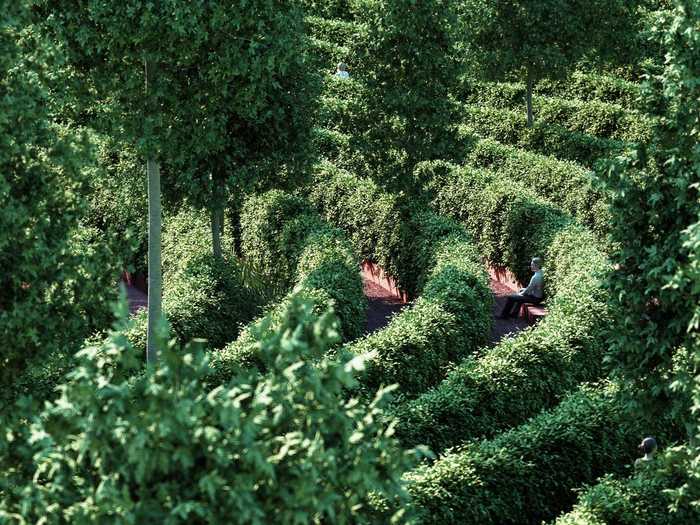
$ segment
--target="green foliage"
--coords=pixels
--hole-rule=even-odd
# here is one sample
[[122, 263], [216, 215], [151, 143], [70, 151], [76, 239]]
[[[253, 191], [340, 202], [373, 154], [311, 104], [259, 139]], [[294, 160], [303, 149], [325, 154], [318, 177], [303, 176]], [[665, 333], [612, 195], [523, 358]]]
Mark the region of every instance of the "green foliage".
[[119, 252], [124, 262], [123, 269], [147, 275], [147, 252], [148, 246], [147, 223], [148, 218], [147, 181], [144, 175], [143, 162], [139, 159], [136, 150], [128, 143], [115, 141], [106, 136], [95, 136], [92, 138], [97, 151], [97, 161], [99, 169], [89, 177], [89, 210], [86, 222], [96, 228], [106, 236], [113, 235], [120, 241]]
[[329, 223], [340, 226], [351, 240], [357, 253], [365, 260], [376, 262], [390, 275], [397, 279], [400, 287], [406, 290], [408, 282], [400, 269], [404, 241], [407, 237], [404, 215], [395, 196], [382, 190], [376, 182], [355, 176], [349, 172], [338, 168], [327, 161], [316, 166], [314, 183], [308, 197]]
[[586, 489], [579, 497], [574, 509], [556, 520], [556, 525], [604, 525], [611, 523], [622, 525], [676, 525], [697, 523], [700, 518], [697, 512], [671, 513], [668, 508], [670, 503], [669, 496], [663, 492], [667, 489], [667, 483], [645, 471], [624, 481], [611, 476], [604, 477], [596, 484]]
[[[238, 262], [233, 253], [233, 240], [228, 236], [224, 237], [223, 261], [216, 260], [211, 252], [208, 219], [202, 212], [184, 209], [178, 214], [165, 220], [163, 242], [163, 273], [164, 277], [163, 310], [177, 340], [183, 345], [194, 338], [206, 339], [211, 347], [218, 348], [237, 337], [242, 324], [250, 321], [258, 312], [260, 302], [257, 293], [246, 285]], [[146, 347], [146, 333], [147, 317], [145, 311], [141, 311], [128, 333], [132, 346], [140, 351]]]
[[319, 314], [332, 305], [340, 320], [341, 339], [348, 341], [358, 337], [365, 329], [366, 303], [361, 284], [357, 254], [343, 232], [328, 225], [313, 211], [306, 200], [276, 190], [272, 191], [249, 198], [243, 205], [243, 251], [247, 261], [254, 266], [270, 286], [284, 293], [293, 287], [280, 302], [267, 310], [263, 317], [245, 327], [238, 338], [218, 353], [214, 359], [214, 367], [221, 382], [227, 379], [241, 368], [255, 367], [262, 372], [269, 366], [263, 361], [254, 333], [258, 330], [274, 334], [280, 327], [289, 304], [297, 294], [312, 304]]
[[640, 85], [613, 75], [578, 70], [571, 73], [566, 79], [552, 80], [542, 80], [535, 88], [535, 93], [543, 95], [577, 99], [583, 101], [597, 101], [605, 103], [618, 104], [628, 110], [638, 108], [641, 95]]
[[343, 349], [353, 354], [374, 354], [361, 381], [371, 390], [380, 385], [397, 382], [405, 395], [414, 396], [441, 380], [449, 363], [458, 361], [485, 343], [490, 329], [490, 306], [492, 300], [485, 271], [470, 236], [455, 222], [443, 219], [432, 213], [401, 209], [396, 197], [382, 190], [371, 179], [361, 178], [327, 164], [317, 166], [315, 189], [311, 193], [311, 199], [328, 221], [343, 228], [364, 258], [378, 262], [383, 269], [396, 278], [399, 286], [411, 296], [421, 295], [409, 308], [393, 317], [388, 326]]
[[461, 3], [461, 18], [465, 60], [474, 72], [487, 79], [503, 79], [509, 76], [519, 76], [522, 80], [528, 75], [535, 80], [562, 76], [572, 69], [582, 57], [594, 55], [606, 55], [626, 46], [632, 36], [631, 19], [634, 15], [637, 2], [622, 0], [467, 0]]
[[308, 13], [315, 16], [328, 18], [349, 20], [352, 16], [350, 5], [352, 0], [300, 0], [299, 3], [305, 10]]
[[[572, 489], [595, 479], [606, 472], [622, 472], [625, 465], [633, 459], [638, 439], [652, 428], [643, 418], [627, 416], [624, 403], [617, 398], [615, 388], [602, 386], [595, 388], [584, 387], [569, 397], [553, 410], [542, 413], [525, 424], [490, 440], [473, 443], [447, 454], [433, 464], [421, 467], [407, 475], [409, 490], [421, 515], [420, 522], [426, 524], [458, 523], [469, 524], [540, 524], [542, 520], [551, 519], [575, 502], [575, 494]], [[664, 425], [660, 420], [653, 425], [659, 430]]]
[[385, 421], [383, 410], [389, 399], [389, 389], [379, 391], [368, 405], [346, 399], [345, 392], [355, 384], [354, 375], [362, 368], [363, 360], [318, 359], [339, 341], [338, 324], [331, 312], [317, 317], [309, 304], [295, 299], [289, 304], [282, 325], [275, 332], [255, 332], [261, 349], [271, 367], [265, 377], [243, 374], [211, 391], [203, 387], [211, 371], [206, 355], [196, 343], [183, 349], [161, 341], [159, 366], [133, 376], [140, 364], [125, 338], [116, 331], [102, 346], [85, 348], [58, 399], [26, 422], [5, 430], [0, 437], [0, 520], [12, 523], [140, 523], [153, 520], [164, 523], [269, 523], [371, 523], [371, 502], [379, 496], [398, 503], [403, 509], [408, 501], [400, 476], [412, 462], [416, 452], [399, 450], [392, 435], [392, 423]]
[[[592, 100], [585, 102], [568, 98], [555, 98], [542, 96], [533, 102], [533, 110], [538, 121], [543, 124], [561, 126], [572, 132], [584, 133], [601, 138], [606, 138], [629, 142], [646, 142], [650, 138], [652, 123], [648, 117], [641, 113], [628, 110], [619, 105]], [[526, 87], [521, 83], [503, 83], [465, 82], [460, 93], [462, 100], [472, 105], [486, 106], [496, 109], [504, 109], [515, 110], [521, 106], [526, 92]]]
[[593, 174], [574, 162], [561, 160], [524, 150], [489, 139], [477, 140], [469, 149], [465, 159], [465, 164], [478, 168], [487, 168], [495, 173], [498, 177], [516, 181], [532, 189], [540, 196], [552, 202], [576, 218], [583, 224], [589, 227], [601, 238], [605, 237], [609, 229], [609, 213], [605, 193], [592, 184]]
[[109, 302], [117, 296], [114, 285], [119, 269], [109, 243], [96, 237], [90, 228], [80, 229], [80, 222], [86, 215], [85, 189], [88, 166], [95, 166], [88, 141], [75, 130], [51, 122], [48, 107], [50, 103], [46, 88], [49, 69], [62, 60], [55, 46], [29, 29], [25, 3], [3, 5], [3, 20], [0, 32], [0, 68], [4, 72], [0, 87], [0, 179], [0, 291], [0, 334], [7, 343], [0, 357], [0, 383], [4, 395], [14, 395], [18, 391], [9, 386], [20, 374], [58, 351], [70, 355], [91, 331], [108, 327], [111, 317]]
[[455, 32], [457, 24], [457, 14], [451, 1], [416, 2], [412, 0], [353, 0], [353, 7], [357, 21], [363, 24], [363, 36], [355, 43], [359, 60], [362, 66], [354, 74], [366, 84], [369, 96], [366, 102], [373, 123], [363, 138], [366, 142], [363, 153], [370, 167], [367, 174], [377, 178], [380, 183], [399, 190], [406, 190], [406, 176], [418, 161], [454, 157], [456, 153], [456, 107], [450, 95], [457, 80], [459, 64], [455, 47]]
[[646, 89], [645, 104], [659, 120], [652, 142], [620, 158], [599, 174], [612, 196], [612, 237], [620, 246], [613, 258], [616, 268], [609, 281], [610, 293], [622, 311], [619, 321], [610, 334], [610, 363], [627, 384], [640, 388], [640, 395], [634, 394], [634, 402], [657, 402], [659, 410], [668, 411], [669, 375], [674, 373], [674, 355], [684, 346], [693, 351], [700, 321], [698, 277], [698, 232], [700, 161], [697, 136], [700, 131], [700, 78], [697, 65], [700, 58], [700, 10], [696, 2], [673, 1], [674, 11], [661, 20], [657, 29], [668, 52], [665, 69], [661, 75], [652, 77]]
[[580, 163], [591, 168], [597, 160], [620, 153], [627, 144], [622, 141], [597, 137], [581, 131], [571, 131], [561, 124], [542, 121], [537, 122], [529, 129], [523, 114], [509, 110], [503, 110], [490, 107], [464, 106], [464, 123], [459, 132], [474, 134], [484, 138], [490, 138], [525, 149]]
[[609, 263], [592, 235], [561, 212], [516, 183], [482, 172], [435, 163], [422, 165], [425, 170], [433, 169], [433, 207], [439, 214], [459, 220], [473, 236], [481, 254], [494, 264], [506, 266], [524, 281], [529, 274], [527, 264], [534, 254], [544, 257], [548, 315], [533, 328], [519, 333], [517, 337], [504, 339], [497, 345], [463, 361], [436, 387], [414, 400], [398, 406], [399, 435], [404, 443], [426, 443], [436, 452], [476, 437], [490, 436], [521, 423], [544, 408], [553, 406], [582, 381], [592, 381], [601, 376], [600, 359], [606, 347], [603, 332], [610, 319], [601, 282]]

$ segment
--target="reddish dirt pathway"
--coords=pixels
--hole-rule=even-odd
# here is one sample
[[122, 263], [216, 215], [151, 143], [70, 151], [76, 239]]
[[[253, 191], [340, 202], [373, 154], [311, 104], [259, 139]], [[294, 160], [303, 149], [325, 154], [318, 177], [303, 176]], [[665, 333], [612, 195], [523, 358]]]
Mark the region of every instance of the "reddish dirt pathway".
[[364, 293], [368, 300], [367, 323], [365, 334], [368, 334], [384, 327], [388, 324], [392, 314], [400, 311], [405, 305], [389, 291], [375, 283], [363, 277], [363, 285]]
[[126, 290], [129, 309], [129, 313], [132, 314], [142, 308], [146, 308], [148, 303], [147, 296], [144, 292], [138, 289], [132, 285], [122, 282]]
[[494, 296], [494, 305], [492, 309], [493, 317], [493, 321], [491, 335], [490, 339], [491, 345], [495, 345], [505, 336], [519, 331], [529, 326], [526, 320], [521, 317], [514, 319], [500, 320], [495, 316], [499, 315], [505, 303], [507, 296], [513, 293], [513, 290], [504, 284], [492, 278], [490, 280], [490, 286]]

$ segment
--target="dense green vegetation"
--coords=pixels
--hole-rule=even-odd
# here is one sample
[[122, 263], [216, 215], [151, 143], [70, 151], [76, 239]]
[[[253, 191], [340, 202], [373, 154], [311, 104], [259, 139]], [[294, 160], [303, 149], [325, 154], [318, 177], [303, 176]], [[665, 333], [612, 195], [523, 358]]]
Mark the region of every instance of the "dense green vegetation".
[[[539, 524], [580, 525], [627, 524], [693, 525], [700, 522], [700, 145], [700, 5], [694, 0], [367, 0], [94, 2], [22, 0], [0, 9], [0, 337], [0, 523], [138, 523]], [[544, 316], [530, 326], [492, 318], [503, 270], [527, 284], [534, 256], [544, 258]], [[408, 302], [382, 323], [375, 285], [363, 281], [360, 262], [373, 262], [390, 276]], [[147, 278], [148, 307], [129, 315], [119, 278], [123, 271]], [[646, 436], [654, 436], [660, 448], [640, 462], [638, 444]], [[339, 62], [346, 63], [349, 78], [333, 74]], [[132, 310], [137, 290], [127, 287]]]

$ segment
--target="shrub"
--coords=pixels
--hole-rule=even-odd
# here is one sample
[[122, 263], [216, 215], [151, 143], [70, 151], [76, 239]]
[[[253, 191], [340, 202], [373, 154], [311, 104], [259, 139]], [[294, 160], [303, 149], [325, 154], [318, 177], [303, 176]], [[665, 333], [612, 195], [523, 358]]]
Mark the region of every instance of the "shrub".
[[493, 263], [506, 266], [524, 281], [527, 263], [534, 254], [544, 255], [548, 315], [534, 327], [520, 333], [514, 338], [506, 338], [497, 345], [463, 361], [436, 388], [396, 408], [399, 435], [404, 443], [426, 443], [436, 452], [476, 437], [488, 436], [521, 423], [544, 408], [553, 406], [581, 382], [595, 380], [601, 373], [600, 363], [605, 346], [603, 330], [609, 321], [605, 295], [601, 282], [608, 263], [592, 235], [561, 212], [516, 183], [496, 178], [491, 174], [462, 168], [454, 168], [432, 181], [433, 207], [437, 212], [461, 221], [474, 236], [481, 253]]
[[67, 129], [51, 122], [52, 101], [47, 89], [49, 71], [59, 71], [62, 58], [55, 46], [30, 29], [29, 15], [24, 2], [3, 5], [3, 28], [0, 34], [0, 67], [4, 74], [0, 87], [0, 133], [3, 138], [0, 149], [0, 278], [0, 334], [7, 344], [0, 357], [0, 383], [4, 394], [14, 394], [12, 383], [20, 375], [55, 352], [72, 353], [90, 332], [107, 328], [111, 318], [110, 301], [117, 297], [114, 283], [120, 270], [107, 238], [96, 239], [93, 229], [81, 230], [86, 213], [87, 168], [95, 168], [89, 142], [75, 129]]
[[[652, 120], [644, 114], [628, 110], [619, 105], [594, 100], [585, 102], [568, 98], [538, 97], [532, 102], [536, 120], [542, 125], [558, 125], [572, 132], [584, 133], [593, 136], [629, 142], [646, 142], [651, 136]], [[486, 83], [465, 81], [460, 92], [463, 101], [473, 105], [505, 110], [517, 110], [523, 107], [526, 88], [523, 84], [513, 83]]]
[[4, 469], [0, 485], [0, 519], [21, 522], [49, 521], [79, 523], [111, 522], [136, 523], [153, 520], [165, 523], [238, 523], [366, 522], [372, 499], [380, 496], [404, 506], [407, 500], [400, 478], [415, 454], [399, 450], [383, 414], [390, 390], [381, 390], [368, 405], [345, 399], [346, 390], [354, 385], [353, 375], [363, 367], [361, 357], [348, 362], [321, 358], [338, 340], [338, 324], [331, 312], [317, 317], [305, 301], [292, 300], [277, 331], [256, 333], [257, 341], [271, 367], [265, 378], [243, 374], [212, 391], [202, 388], [210, 372], [206, 355], [196, 344], [185, 348], [161, 344], [159, 365], [133, 377], [133, 372], [139, 365], [125, 338], [117, 333], [100, 346], [82, 350], [79, 363], [62, 389], [61, 398], [25, 423], [5, 430], [0, 438], [0, 464]]
[[599, 138], [586, 133], [569, 131], [562, 126], [538, 122], [531, 128], [527, 128], [523, 115], [513, 111], [471, 106], [464, 106], [464, 123], [461, 133], [472, 133], [484, 138], [490, 138], [526, 149], [577, 162], [585, 166], [593, 166], [597, 160], [620, 153], [626, 145], [621, 141]]
[[220, 381], [226, 380], [240, 368], [253, 367], [265, 372], [267, 366], [262, 360], [252, 331], [259, 327], [272, 333], [277, 330], [291, 298], [299, 294], [315, 306], [317, 312], [324, 312], [331, 304], [339, 315], [341, 338], [346, 341], [358, 337], [365, 328], [366, 302], [363, 292], [356, 253], [342, 231], [328, 226], [310, 207], [308, 201], [274, 189], [262, 195], [252, 197], [244, 203], [243, 220], [243, 255], [279, 290], [293, 289], [282, 301], [268, 310], [263, 317], [245, 328], [237, 339], [225, 347], [213, 360]]
[[643, 472], [629, 479], [619, 479], [612, 476], [605, 476], [596, 484], [586, 489], [579, 497], [572, 511], [560, 517], [555, 521], [556, 525], [604, 525], [608, 523], [614, 523], [618, 525], [676, 525], [697, 523], [700, 518], [697, 511], [669, 512], [670, 499], [664, 490], [668, 488], [666, 481]]
[[574, 162], [561, 160], [500, 143], [491, 139], [482, 139], [474, 142], [467, 153], [465, 163], [476, 168], [487, 168], [495, 172], [499, 177], [513, 180], [533, 189], [537, 194], [554, 203], [592, 229], [599, 237], [604, 238], [609, 229], [610, 214], [606, 195], [599, 189], [593, 185], [593, 174]]
[[301, 0], [300, 4], [308, 14], [320, 17], [349, 20], [351, 19], [351, 4], [352, 0]]
[[345, 351], [355, 354], [374, 353], [362, 381], [370, 390], [381, 384], [398, 383], [403, 394], [413, 396], [435, 384], [443, 377], [449, 363], [456, 362], [486, 342], [490, 327], [490, 307], [492, 299], [483, 266], [470, 238], [460, 225], [430, 213], [402, 209], [394, 196], [385, 192], [369, 179], [357, 178], [346, 172], [326, 164], [318, 167], [316, 185], [310, 197], [330, 223], [343, 227], [363, 257], [376, 261], [397, 280], [400, 287], [412, 296], [421, 294], [411, 307], [392, 318], [387, 327], [345, 347]]
[[[409, 490], [421, 515], [420, 522], [426, 524], [450, 523], [479, 524], [539, 524], [544, 519], [551, 519], [575, 501], [573, 489], [607, 472], [620, 472], [633, 457], [636, 443], [651, 427], [640, 417], [630, 417], [616, 395], [614, 387], [584, 387], [549, 412], [544, 412], [527, 423], [493, 439], [470, 444], [446, 455], [431, 465], [422, 466], [408, 475]], [[663, 423], [657, 421], [655, 427], [662, 428]]]
[[[257, 314], [260, 300], [256, 292], [246, 285], [239, 265], [233, 253], [233, 241], [228, 235], [223, 238], [223, 261], [218, 261], [212, 254], [209, 222], [206, 213], [185, 209], [180, 213], [165, 220], [162, 249], [164, 285], [163, 298], [163, 309], [174, 334], [182, 345], [194, 338], [206, 338], [212, 347], [217, 348], [236, 338], [242, 324], [248, 322]], [[128, 333], [131, 344], [138, 349], [146, 349], [147, 312], [141, 310]]]
[[641, 93], [639, 84], [611, 75], [592, 72], [575, 71], [566, 80], [542, 80], [535, 88], [535, 92], [544, 95], [578, 99], [584, 101], [598, 101], [608, 103], [619, 104], [627, 109], [633, 109], [638, 106]]

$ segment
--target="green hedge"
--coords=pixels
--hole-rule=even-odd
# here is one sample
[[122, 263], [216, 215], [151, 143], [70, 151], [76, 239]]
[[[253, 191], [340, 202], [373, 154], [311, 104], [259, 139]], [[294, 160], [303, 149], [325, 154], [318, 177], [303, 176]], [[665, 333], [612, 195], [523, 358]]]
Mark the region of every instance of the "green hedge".
[[463, 109], [463, 124], [460, 129], [461, 134], [471, 134], [486, 138], [490, 138], [536, 152], [574, 161], [586, 166], [593, 166], [597, 160], [614, 155], [622, 151], [626, 144], [617, 140], [599, 138], [585, 133], [570, 131], [561, 125], [537, 121], [532, 128], [527, 128], [525, 111], [521, 112], [465, 105]]
[[[626, 464], [633, 460], [640, 437], [654, 429], [638, 415], [630, 416], [624, 403], [618, 399], [616, 389], [610, 385], [595, 388], [585, 387], [570, 396], [554, 409], [539, 415], [527, 423], [493, 439], [470, 444], [408, 474], [409, 490], [422, 515], [420, 522], [425, 525], [451, 523], [487, 525], [526, 524], [540, 524], [542, 520], [551, 519], [574, 503], [576, 496], [574, 489], [609, 472], [621, 472]], [[654, 425], [661, 428], [662, 423], [657, 421]]]
[[352, 16], [352, 0], [301, 0], [300, 4], [308, 15], [336, 19], [340, 19], [351, 20]]
[[[573, 510], [557, 519], [554, 523], [558, 525], [604, 525], [608, 524], [623, 525], [692, 525], [700, 523], [700, 511], [691, 509], [680, 509], [672, 513], [669, 508], [671, 504], [671, 500], [664, 491], [672, 487], [669, 480], [655, 472], [644, 471], [628, 479], [620, 479], [613, 476], [607, 476], [580, 494]], [[657, 466], [653, 464], [648, 467]]]
[[[209, 217], [203, 212], [186, 209], [176, 215], [165, 219], [163, 231], [162, 254], [163, 278], [163, 311], [178, 341], [185, 344], [194, 338], [208, 339], [210, 347], [217, 348], [236, 338], [242, 324], [250, 321], [259, 311], [259, 298], [255, 291], [245, 284], [241, 269], [233, 252], [233, 240], [226, 234], [222, 239], [224, 262], [217, 261], [212, 254]], [[128, 334], [131, 343], [137, 350], [146, 350], [147, 310], [140, 310]]]
[[535, 88], [536, 94], [578, 99], [584, 101], [596, 101], [619, 104], [628, 109], [638, 108], [641, 91], [641, 85], [612, 75], [591, 72], [575, 71], [567, 79], [558, 81], [548, 80], [540, 81]]
[[356, 338], [365, 330], [366, 304], [359, 272], [359, 260], [350, 242], [342, 231], [331, 227], [320, 218], [305, 199], [287, 194], [276, 189], [264, 194], [251, 197], [244, 203], [242, 215], [243, 254], [248, 264], [252, 265], [270, 285], [289, 292], [259, 320], [245, 327], [238, 339], [229, 344], [215, 356], [214, 366], [222, 382], [232, 376], [239, 368], [253, 366], [262, 371], [269, 367], [262, 359], [253, 334], [257, 328], [271, 333], [278, 329], [282, 314], [294, 296], [300, 296], [313, 303], [319, 313], [332, 305], [340, 320], [341, 337], [346, 341]]
[[472, 235], [482, 255], [495, 264], [508, 267], [524, 282], [529, 276], [528, 262], [535, 255], [544, 256], [548, 315], [536, 325], [459, 364], [441, 384], [414, 400], [398, 406], [399, 435], [405, 444], [424, 443], [437, 452], [475, 437], [488, 436], [521, 423], [544, 408], [553, 406], [581, 382], [594, 380], [600, 376], [602, 354], [605, 348], [602, 330], [610, 322], [601, 281], [609, 263], [592, 235], [559, 210], [518, 184], [482, 171], [456, 168], [433, 179], [433, 207], [439, 214], [460, 220]]
[[562, 160], [517, 148], [491, 139], [475, 140], [468, 149], [464, 163], [477, 168], [487, 168], [496, 172], [498, 176], [519, 182], [532, 189], [539, 195], [552, 202], [576, 218], [583, 224], [591, 228], [601, 239], [608, 233], [610, 216], [606, 194], [593, 185], [593, 173], [574, 162]]
[[[584, 101], [568, 98], [559, 98], [536, 95], [533, 98], [533, 110], [536, 122], [542, 125], [558, 125], [572, 132], [584, 133], [592, 136], [630, 142], [646, 142], [651, 138], [652, 121], [643, 114], [625, 109], [621, 105], [595, 101]], [[470, 85], [465, 81], [460, 92], [464, 102], [478, 106], [486, 106], [493, 109], [510, 110], [525, 114], [526, 85], [518, 83], [474, 82]]]
[[354, 354], [376, 353], [368, 362], [362, 382], [371, 390], [382, 384], [398, 383], [403, 394], [413, 397], [443, 379], [449, 363], [457, 362], [486, 342], [490, 329], [490, 308], [492, 299], [487, 276], [471, 238], [460, 225], [429, 212], [400, 209], [397, 197], [383, 191], [369, 179], [355, 177], [328, 164], [317, 167], [317, 177], [311, 197], [328, 221], [343, 228], [364, 258], [376, 261], [397, 280], [400, 287], [412, 296], [421, 295], [411, 307], [392, 318], [387, 327], [347, 346], [345, 350]]

